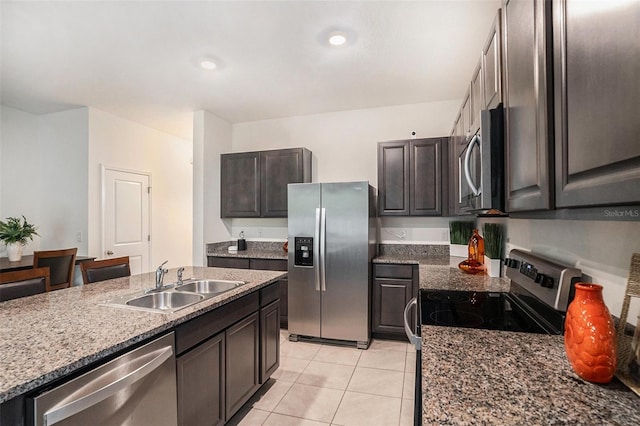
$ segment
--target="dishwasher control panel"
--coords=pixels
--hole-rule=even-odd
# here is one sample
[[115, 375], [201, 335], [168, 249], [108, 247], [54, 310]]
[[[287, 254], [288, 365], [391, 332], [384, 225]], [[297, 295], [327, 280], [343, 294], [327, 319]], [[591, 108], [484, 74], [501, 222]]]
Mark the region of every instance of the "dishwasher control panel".
[[300, 266], [313, 267], [313, 237], [295, 237], [294, 266]]

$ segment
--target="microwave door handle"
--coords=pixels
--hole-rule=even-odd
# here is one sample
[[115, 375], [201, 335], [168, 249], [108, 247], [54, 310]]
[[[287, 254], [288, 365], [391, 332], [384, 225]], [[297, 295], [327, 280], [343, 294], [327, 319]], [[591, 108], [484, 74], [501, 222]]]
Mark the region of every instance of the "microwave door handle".
[[476, 134], [469, 143], [465, 155], [464, 165], [465, 177], [468, 184], [472, 192], [476, 196], [480, 196], [481, 192], [479, 188], [475, 186], [471, 177], [470, 166], [471, 157], [471, 153], [474, 144], [478, 144], [479, 148], [479, 136]]

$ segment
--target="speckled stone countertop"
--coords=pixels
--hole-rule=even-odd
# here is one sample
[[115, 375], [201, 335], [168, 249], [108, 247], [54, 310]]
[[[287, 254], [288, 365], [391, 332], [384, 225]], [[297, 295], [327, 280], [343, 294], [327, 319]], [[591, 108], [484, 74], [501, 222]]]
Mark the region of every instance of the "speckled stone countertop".
[[247, 241], [247, 250], [230, 252], [228, 250], [228, 246], [236, 245], [236, 241], [229, 241], [225, 242], [213, 243], [207, 244], [207, 256], [240, 258], [266, 259], [279, 260], [288, 260], [288, 253], [284, 251], [283, 246], [284, 242], [263, 242]]
[[[285, 272], [218, 268], [186, 267], [183, 276], [210, 279], [241, 280], [248, 283], [235, 289], [173, 313], [152, 313], [99, 305], [100, 302], [128, 294], [140, 294], [145, 289], [153, 287], [155, 283], [155, 274], [151, 273], [116, 279], [65, 289], [0, 303], [0, 402], [6, 401], [74, 371], [100, 359], [172, 328], [186, 321], [274, 282], [286, 274]], [[176, 275], [176, 269], [171, 269], [164, 280], [169, 284]]]
[[502, 425], [543, 424], [598, 425], [640, 425], [640, 398], [615, 379], [608, 385], [598, 385], [583, 381], [574, 373], [565, 357], [563, 337], [512, 332], [430, 326], [422, 326], [422, 425], [445, 424], [455, 425], [496, 424]]

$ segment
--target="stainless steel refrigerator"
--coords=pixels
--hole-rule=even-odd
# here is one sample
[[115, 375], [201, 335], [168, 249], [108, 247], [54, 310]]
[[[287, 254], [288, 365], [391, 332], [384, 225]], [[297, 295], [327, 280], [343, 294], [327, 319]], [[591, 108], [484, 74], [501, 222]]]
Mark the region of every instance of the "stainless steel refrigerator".
[[288, 330], [292, 341], [304, 337], [355, 342], [358, 348], [367, 349], [370, 338], [370, 282], [371, 260], [376, 255], [377, 243], [377, 223], [375, 201], [375, 190], [366, 182], [349, 182], [345, 183], [312, 183], [288, 185]]

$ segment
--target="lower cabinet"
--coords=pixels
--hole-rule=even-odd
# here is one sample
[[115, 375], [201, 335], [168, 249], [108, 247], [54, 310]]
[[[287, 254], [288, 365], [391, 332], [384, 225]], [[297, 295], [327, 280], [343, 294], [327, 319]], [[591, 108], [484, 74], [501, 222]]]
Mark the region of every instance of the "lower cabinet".
[[404, 327], [404, 308], [411, 299], [417, 295], [419, 286], [417, 265], [374, 264], [374, 272], [372, 305], [372, 336], [378, 337], [406, 339]]
[[245, 402], [253, 395], [260, 385], [259, 378], [259, 339], [260, 329], [258, 312], [248, 317], [226, 330], [226, 410], [229, 418], [242, 407]]
[[182, 425], [223, 425], [225, 420], [225, 333], [223, 332], [183, 355], [177, 359], [178, 423]]
[[274, 283], [198, 317], [176, 328], [176, 338], [178, 394], [178, 424], [182, 426], [201, 425], [221, 425], [228, 421], [254, 394], [279, 366], [280, 349], [278, 284]]

